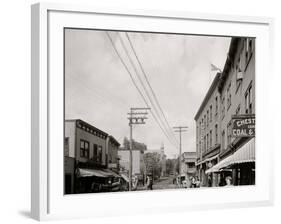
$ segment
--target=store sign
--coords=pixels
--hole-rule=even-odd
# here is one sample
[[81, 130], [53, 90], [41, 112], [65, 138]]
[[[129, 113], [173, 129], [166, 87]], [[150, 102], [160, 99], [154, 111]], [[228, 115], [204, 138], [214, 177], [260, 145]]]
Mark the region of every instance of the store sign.
[[252, 115], [236, 115], [232, 116], [232, 137], [251, 137], [255, 136], [255, 115], [251, 114]]

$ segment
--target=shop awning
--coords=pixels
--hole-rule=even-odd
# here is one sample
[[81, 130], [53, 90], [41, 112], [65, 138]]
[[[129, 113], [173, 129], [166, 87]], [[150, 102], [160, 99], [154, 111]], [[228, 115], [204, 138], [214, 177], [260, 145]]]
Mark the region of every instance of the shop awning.
[[107, 169], [108, 170], [104, 170], [113, 176], [115, 177], [119, 177], [121, 176], [112, 171]]
[[80, 177], [94, 177], [92, 176], [99, 177], [104, 177], [102, 178], [111, 177], [118, 177], [120, 176], [112, 171], [104, 169], [90, 169], [78, 168], [78, 171], [77, 176]]
[[215, 156], [208, 158], [198, 163], [196, 163], [196, 166], [200, 165], [200, 164], [208, 162], [213, 160], [217, 158], [218, 158], [219, 155], [215, 155]]
[[124, 174], [120, 174], [121, 177], [127, 182], [129, 182], [129, 178]]
[[228, 167], [235, 164], [238, 164], [250, 162], [255, 162], [255, 138], [252, 138], [250, 141], [245, 144], [233, 154], [225, 159], [221, 161], [217, 164], [209, 169], [205, 171], [206, 174], [214, 172], [218, 172], [222, 169], [226, 167]]
[[232, 160], [230, 165], [235, 164], [237, 164], [249, 162], [255, 162], [255, 138], [252, 138], [251, 140], [244, 145], [237, 151], [232, 155]]
[[214, 172], [218, 172], [223, 168], [228, 166], [232, 156], [230, 156], [225, 159], [221, 161], [217, 164], [209, 169], [205, 171], [206, 174]]

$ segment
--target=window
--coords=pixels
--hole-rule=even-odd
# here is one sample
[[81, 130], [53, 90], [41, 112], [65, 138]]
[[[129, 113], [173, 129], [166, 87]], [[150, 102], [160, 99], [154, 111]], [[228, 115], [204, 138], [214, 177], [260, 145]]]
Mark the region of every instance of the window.
[[89, 142], [84, 140], [80, 140], [80, 157], [87, 158], [89, 158]]
[[204, 115], [204, 131], [206, 128], [206, 115]]
[[222, 101], [222, 120], [224, 118], [225, 114], [225, 99], [223, 96]]
[[209, 148], [209, 134], [207, 134], [207, 151]]
[[64, 142], [64, 156], [69, 156], [69, 137], [65, 137]]
[[210, 130], [210, 149], [212, 146], [212, 130]]
[[206, 151], [206, 136], [204, 136], [204, 151]]
[[212, 122], [212, 105], [210, 105], [210, 122]]
[[227, 109], [229, 109], [231, 105], [231, 83], [229, 83], [227, 90]]
[[239, 57], [236, 64], [235, 68], [236, 74], [239, 74], [237, 73], [241, 71], [240, 62], [240, 57]]
[[222, 144], [221, 145], [223, 151], [225, 148], [225, 131], [223, 131], [222, 134], [222, 139], [221, 140]]
[[207, 126], [208, 128], [209, 120], [209, 110], [207, 110]]
[[236, 94], [238, 89], [241, 85], [240, 85], [242, 82], [243, 77], [241, 76], [242, 72], [241, 74], [242, 70], [241, 61], [240, 56], [237, 61], [237, 63], [235, 67], [236, 79]]
[[112, 156], [113, 155], [109, 154], [109, 158], [108, 162], [111, 163], [112, 163]]
[[217, 117], [218, 111], [218, 97], [216, 97], [215, 100], [215, 114]]
[[253, 51], [253, 40], [249, 38], [247, 38], [245, 42], [245, 63], [246, 67], [245, 65], [245, 71], [247, 68], [247, 66], [251, 58]]
[[93, 144], [93, 159], [94, 161], [98, 161], [98, 157], [97, 154], [98, 156], [98, 152], [97, 145], [95, 144]]
[[216, 123], [215, 128], [215, 144], [219, 143], [218, 142], [218, 126]]
[[231, 120], [227, 125], [227, 144], [230, 145], [231, 143]]
[[252, 90], [252, 86], [251, 83], [247, 90], [245, 94], [245, 113], [248, 114], [252, 114], [253, 112], [253, 105]]
[[198, 141], [199, 133], [199, 129], [197, 124], [196, 129], [196, 141]]
[[195, 167], [195, 163], [193, 162], [189, 162], [187, 164], [189, 169], [190, 168], [194, 168]]
[[102, 146], [98, 146], [98, 161], [101, 162], [102, 162]]

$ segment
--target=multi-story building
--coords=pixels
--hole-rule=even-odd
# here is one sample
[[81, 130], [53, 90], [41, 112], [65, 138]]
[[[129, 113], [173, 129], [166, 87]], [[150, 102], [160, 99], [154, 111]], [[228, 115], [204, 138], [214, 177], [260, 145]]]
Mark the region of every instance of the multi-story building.
[[255, 114], [255, 46], [255, 42], [253, 38], [233, 38], [231, 42], [229, 53], [219, 84], [218, 90], [222, 98], [221, 123], [222, 151], [220, 158], [222, 159], [228, 156], [233, 150], [233, 146], [243, 139], [239, 138], [233, 138], [231, 134], [231, 121], [233, 115], [246, 114]]
[[[134, 175], [138, 175], [140, 179], [143, 176], [144, 172], [144, 161], [143, 157], [144, 153], [147, 149], [147, 147], [145, 144], [137, 142], [133, 140], [132, 159], [132, 174]], [[118, 150], [118, 154], [120, 161], [120, 168], [127, 172], [128, 174], [130, 162], [130, 146], [129, 141], [125, 138], [124, 142], [124, 146], [119, 148]]]
[[190, 178], [195, 176], [196, 174], [196, 167], [195, 165], [197, 157], [197, 153], [195, 152], [183, 152], [181, 156], [181, 174], [185, 174], [187, 182], [188, 181], [190, 181]]
[[[142, 169], [143, 157], [143, 152], [137, 149], [133, 149], [132, 152], [132, 173], [133, 175], [137, 175], [141, 174]], [[120, 160], [120, 168], [127, 172], [127, 173], [129, 172], [130, 158], [130, 151], [131, 150], [120, 147], [118, 151], [118, 153]]]
[[[108, 170], [108, 167], [118, 173], [118, 149], [120, 145], [112, 136], [110, 136], [105, 132], [79, 119], [75, 119], [71, 120], [65, 120], [65, 132], [64, 147], [65, 169], [65, 185], [67, 187], [67, 193], [76, 193], [79, 191], [82, 193], [87, 191], [94, 180], [88, 179], [77, 178], [77, 173], [84, 173], [87, 177], [92, 176], [92, 177], [99, 176], [106, 176], [115, 175], [114, 173]], [[71, 183], [71, 187], [69, 187], [69, 183]]]
[[[199, 177], [203, 186], [206, 186], [208, 183], [208, 178], [205, 171], [211, 166], [217, 164], [220, 151], [220, 145], [221, 141], [220, 132], [220, 95], [218, 91], [218, 85], [220, 78], [221, 74], [217, 73], [203, 101], [200, 106], [198, 111], [195, 116], [196, 126], [196, 149], [197, 159], [196, 163]], [[208, 177], [212, 179], [212, 185], [215, 185], [217, 181], [217, 176]]]
[[[232, 177], [234, 185], [251, 184], [255, 183], [255, 156], [254, 135], [235, 136], [233, 132], [233, 117], [250, 118], [255, 120], [255, 38], [232, 38], [229, 49], [228, 55], [222, 72], [216, 76], [195, 118], [197, 126], [197, 168], [200, 174], [203, 185], [217, 185], [222, 183], [226, 175]], [[215, 101], [210, 97], [210, 90], [214, 94], [215, 98], [218, 97], [218, 115], [213, 125], [210, 121], [210, 104]], [[214, 153], [207, 157], [208, 151], [213, 152], [212, 145], [216, 148]], [[213, 159], [217, 159], [214, 164]], [[202, 126], [203, 122], [203, 128], [198, 128]]]
[[119, 161], [118, 150], [120, 146], [120, 143], [112, 136], [108, 136], [107, 141], [107, 156], [107, 167], [112, 170], [116, 172], [120, 171], [119, 170]]
[[239, 161], [232, 168], [232, 174], [234, 185], [249, 184], [253, 184], [255, 181], [255, 152], [254, 139], [251, 137], [234, 137], [232, 131], [233, 115], [255, 117], [255, 38], [232, 38], [227, 59], [221, 76], [218, 88], [222, 100], [221, 102], [222, 106], [221, 113], [221, 151], [220, 156], [221, 164], [229, 157], [239, 150], [240, 152], [245, 151], [241, 158], [249, 162]]

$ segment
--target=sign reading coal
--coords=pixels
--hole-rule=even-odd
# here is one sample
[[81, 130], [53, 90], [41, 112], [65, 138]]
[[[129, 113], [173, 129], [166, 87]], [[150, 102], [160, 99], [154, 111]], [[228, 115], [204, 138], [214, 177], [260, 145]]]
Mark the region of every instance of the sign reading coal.
[[251, 137], [255, 136], [255, 115], [251, 115], [238, 115], [232, 116], [232, 137]]

